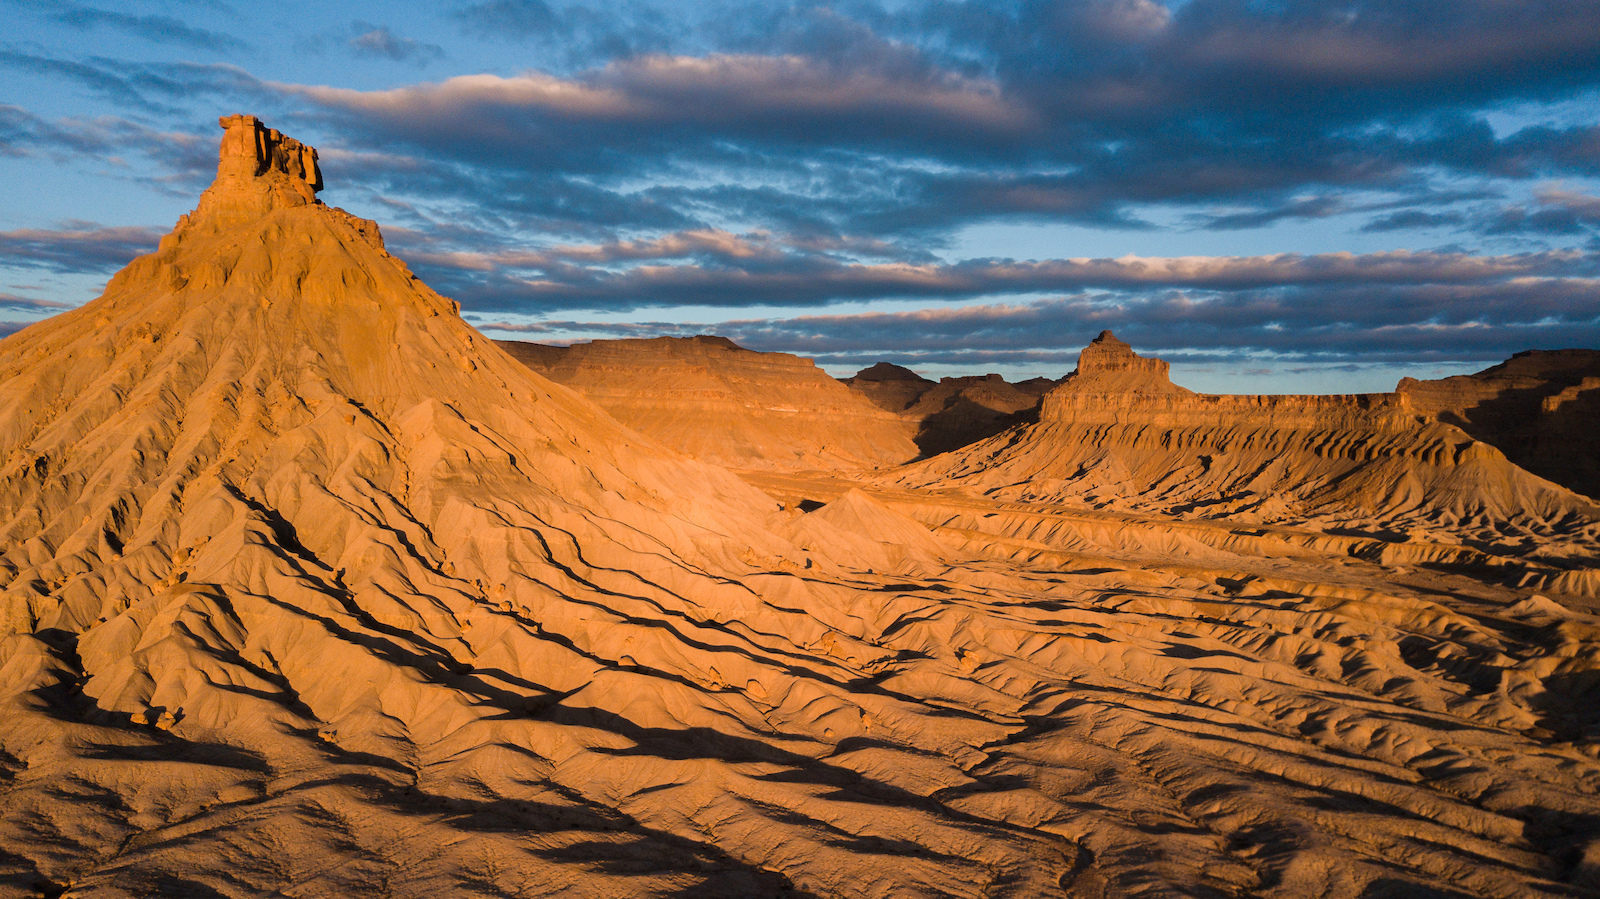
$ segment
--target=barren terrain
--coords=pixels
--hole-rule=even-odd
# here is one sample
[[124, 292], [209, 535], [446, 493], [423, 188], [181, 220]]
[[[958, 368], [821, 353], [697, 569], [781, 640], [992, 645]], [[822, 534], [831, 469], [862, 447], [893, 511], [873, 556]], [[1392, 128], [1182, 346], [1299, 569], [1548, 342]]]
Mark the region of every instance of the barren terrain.
[[1038, 421], [907, 467], [728, 471], [658, 443], [486, 341], [385, 249], [376, 225], [318, 203], [315, 152], [246, 117], [227, 118], [217, 182], [158, 249], [115, 276], [100, 299], [0, 341], [0, 896], [1261, 896], [1593, 897], [1600, 875], [1600, 623], [1596, 607], [1600, 514], [1590, 499], [1516, 467], [1500, 451], [1407, 406], [1404, 398], [1196, 397], [1107, 333], [1041, 405]]

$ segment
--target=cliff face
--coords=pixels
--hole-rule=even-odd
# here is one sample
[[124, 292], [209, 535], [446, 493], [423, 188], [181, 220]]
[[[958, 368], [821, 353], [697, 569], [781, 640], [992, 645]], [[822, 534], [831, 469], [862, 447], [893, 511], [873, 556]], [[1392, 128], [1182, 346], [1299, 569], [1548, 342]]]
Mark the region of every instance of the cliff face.
[[903, 482], [926, 486], [947, 480], [1000, 497], [1075, 500], [1112, 508], [1164, 509], [1182, 514], [1247, 516], [1272, 522], [1322, 516], [1361, 518], [1415, 527], [1442, 526], [1488, 535], [1508, 521], [1530, 534], [1551, 522], [1595, 519], [1593, 504], [1508, 462], [1499, 451], [1450, 426], [1418, 414], [1404, 394], [1332, 396], [1200, 396], [1170, 383], [1165, 362], [1143, 359], [1107, 332], [1083, 352], [1077, 370], [1043, 399], [1038, 423], [916, 466]]
[[823, 373], [810, 360], [781, 353], [759, 353], [743, 349], [724, 338], [704, 337], [597, 341], [565, 348], [506, 342], [500, 345], [534, 370], [592, 400], [627, 425], [697, 459], [736, 468], [781, 469], [881, 468], [910, 460], [917, 454], [908, 426]]
[[1590, 497], [1600, 497], [1600, 350], [1563, 350], [1559, 351], [1529, 351], [1476, 374], [1426, 381], [1404, 378], [1396, 389], [1419, 412], [1460, 428], [1474, 438], [1498, 447], [1514, 463], [1536, 474]]

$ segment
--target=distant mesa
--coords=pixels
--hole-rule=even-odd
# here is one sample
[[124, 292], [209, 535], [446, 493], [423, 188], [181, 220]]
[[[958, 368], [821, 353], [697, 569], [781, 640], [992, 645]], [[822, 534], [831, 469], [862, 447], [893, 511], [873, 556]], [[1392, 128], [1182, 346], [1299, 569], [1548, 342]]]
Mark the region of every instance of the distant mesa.
[[803, 357], [746, 350], [725, 337], [701, 335], [688, 338], [667, 337], [625, 340], [600, 340], [563, 347], [508, 341], [499, 345], [530, 368], [592, 400], [626, 425], [695, 458], [739, 469], [842, 469], [887, 467], [908, 461], [919, 454], [908, 425], [845, 387]]
[[1403, 385], [1400, 393], [1324, 396], [1195, 394], [1170, 382], [1167, 362], [1140, 357], [1108, 331], [1096, 338], [1081, 354], [1078, 368], [1043, 398], [1037, 423], [922, 462], [896, 475], [897, 483], [915, 487], [958, 484], [994, 499], [1082, 503], [1109, 509], [1257, 521], [1367, 520], [1403, 527], [1454, 528], [1487, 544], [1512, 546], [1545, 539], [1555, 526], [1568, 531], [1600, 520], [1600, 510], [1592, 501], [1516, 467], [1498, 450], [1446, 422], [1418, 414], [1409, 398], [1417, 386]]
[[1036, 420], [1041, 396], [1059, 382], [1045, 378], [1034, 378], [1016, 385], [1007, 382], [998, 374], [942, 378], [936, 383], [902, 367], [884, 361], [841, 381], [882, 408], [900, 416], [914, 430], [917, 447], [923, 458], [949, 452], [1002, 432], [1018, 424]]
[[855, 374], [853, 380], [859, 382], [909, 382], [930, 384], [934, 383], [904, 367], [887, 362], [879, 362]]
[[1193, 392], [1172, 383], [1170, 379], [1170, 364], [1164, 360], [1138, 356], [1129, 344], [1119, 339], [1109, 330], [1104, 330], [1081, 351], [1076, 369], [1063, 382], [1064, 391], [1083, 396], [1099, 394], [1151, 393], [1189, 396]]

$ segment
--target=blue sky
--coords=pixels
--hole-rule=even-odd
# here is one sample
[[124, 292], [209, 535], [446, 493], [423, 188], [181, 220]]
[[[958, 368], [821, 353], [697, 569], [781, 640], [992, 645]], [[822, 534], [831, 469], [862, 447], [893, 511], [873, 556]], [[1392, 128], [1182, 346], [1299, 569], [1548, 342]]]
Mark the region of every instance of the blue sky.
[[1390, 389], [1398, 378], [1476, 371], [1519, 350], [1600, 344], [1600, 0], [1359, 2], [1087, 0], [1083, 2], [617, 3], [504, 0], [417, 5], [278, 2], [268, 11], [227, 1], [97, 3], [1, 0], [8, 24], [0, 50], [0, 328], [10, 330], [94, 297], [112, 271], [153, 245], [212, 178], [220, 115], [247, 111], [320, 149], [330, 203], [381, 222], [391, 248], [491, 336], [547, 341], [715, 332], [757, 349], [802, 353], [840, 375], [886, 358], [932, 375], [997, 371], [1013, 377], [1065, 374], [1082, 345], [1104, 327], [1174, 364], [1176, 380], [1203, 391], [1336, 392]]

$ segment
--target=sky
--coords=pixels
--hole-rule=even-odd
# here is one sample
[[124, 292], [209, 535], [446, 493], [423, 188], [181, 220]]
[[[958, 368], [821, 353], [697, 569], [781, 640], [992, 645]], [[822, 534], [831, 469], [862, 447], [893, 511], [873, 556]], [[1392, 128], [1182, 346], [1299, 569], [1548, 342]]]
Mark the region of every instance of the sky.
[[997, 372], [1013, 378], [1069, 373], [1082, 346], [1103, 329], [1173, 363], [1175, 381], [1203, 392], [1331, 393], [1391, 390], [1398, 379], [1475, 372], [1522, 350], [1600, 346], [1600, 0], [1444, 0], [1320, 2], [1248, 0], [778, 3], [479, 0], [427, 3], [0, 0], [0, 334], [93, 299], [116, 269], [154, 245], [214, 177], [220, 115], [246, 112], [319, 149], [328, 203], [380, 222], [389, 247], [490, 337], [550, 342], [715, 332], [753, 349], [799, 353], [841, 376], [885, 359], [933, 376]]

